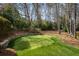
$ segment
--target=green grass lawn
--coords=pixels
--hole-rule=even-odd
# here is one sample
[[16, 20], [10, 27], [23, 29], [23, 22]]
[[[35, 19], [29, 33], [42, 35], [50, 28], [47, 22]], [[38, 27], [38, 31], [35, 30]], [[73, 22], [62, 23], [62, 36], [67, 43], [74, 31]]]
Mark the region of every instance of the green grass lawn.
[[79, 55], [79, 49], [69, 45], [65, 44], [60, 41], [58, 37], [54, 36], [44, 35], [25, 35], [27, 36], [20, 37], [15, 39], [10, 42], [9, 47], [12, 48], [16, 49], [16, 52], [18, 56], [70, 56], [74, 55], [75, 56]]

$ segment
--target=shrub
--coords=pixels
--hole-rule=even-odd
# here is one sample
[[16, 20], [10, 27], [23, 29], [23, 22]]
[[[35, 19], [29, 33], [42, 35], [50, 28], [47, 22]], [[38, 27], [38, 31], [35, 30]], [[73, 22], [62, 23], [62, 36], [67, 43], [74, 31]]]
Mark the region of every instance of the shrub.
[[47, 21], [43, 21], [40, 27], [42, 30], [47, 30], [48, 26]]
[[48, 21], [44, 20], [43, 19], [41, 25], [39, 25], [37, 21], [34, 21], [32, 25], [34, 28], [40, 28], [42, 30], [56, 30], [57, 28], [57, 26], [55, 22]]
[[64, 32], [67, 32], [67, 28], [65, 27], [63, 28]]
[[29, 33], [41, 34], [42, 34], [41, 31], [41, 29], [39, 28], [30, 28]]
[[48, 22], [47, 25], [48, 23], [48, 30], [53, 30], [53, 26], [54, 27], [52, 22]]
[[0, 35], [7, 34], [10, 30], [11, 32], [11, 24], [9, 20], [5, 18], [0, 16]]
[[41, 28], [43, 30], [55, 30], [57, 28], [56, 23], [48, 21], [43, 21]]
[[78, 22], [76, 30], [79, 31], [79, 24]]
[[29, 27], [29, 23], [23, 20], [15, 20], [14, 23], [15, 28], [19, 30], [25, 30]]

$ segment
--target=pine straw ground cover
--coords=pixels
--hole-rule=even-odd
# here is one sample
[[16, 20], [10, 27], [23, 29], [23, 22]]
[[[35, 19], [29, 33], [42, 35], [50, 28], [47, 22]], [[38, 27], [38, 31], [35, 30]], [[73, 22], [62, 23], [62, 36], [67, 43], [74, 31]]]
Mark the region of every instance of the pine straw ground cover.
[[79, 48], [77, 48], [73, 46], [63, 43], [59, 38], [59, 37], [52, 35], [54, 36], [48, 35], [28, 35], [24, 36], [17, 38], [9, 43], [9, 48], [12, 48], [16, 50], [16, 54], [19, 56], [73, 56], [71, 55], [76, 56], [78, 55], [79, 57]]

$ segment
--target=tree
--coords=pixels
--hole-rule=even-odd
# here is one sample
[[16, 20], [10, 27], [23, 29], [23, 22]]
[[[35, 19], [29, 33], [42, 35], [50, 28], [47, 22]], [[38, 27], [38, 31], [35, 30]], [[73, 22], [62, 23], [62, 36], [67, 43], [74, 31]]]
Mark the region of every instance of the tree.
[[77, 8], [77, 4], [74, 4], [74, 36], [76, 39], [76, 17], [77, 13], [76, 15]]
[[57, 23], [58, 29], [59, 35], [61, 32], [60, 28], [60, 24], [59, 13], [59, 4], [56, 4], [56, 11], [57, 21], [58, 25]]

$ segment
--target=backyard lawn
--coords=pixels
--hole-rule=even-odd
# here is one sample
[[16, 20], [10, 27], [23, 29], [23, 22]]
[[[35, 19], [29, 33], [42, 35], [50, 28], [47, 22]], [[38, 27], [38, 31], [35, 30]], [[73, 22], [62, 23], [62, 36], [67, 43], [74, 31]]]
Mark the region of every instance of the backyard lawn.
[[45, 35], [27, 35], [25, 36], [19, 37], [15, 39], [10, 42], [8, 47], [11, 48], [15, 49], [16, 50], [16, 54], [19, 56], [69, 56], [70, 54], [70, 56], [74, 55], [78, 56], [77, 55], [79, 56], [79, 49], [70, 45], [64, 43], [60, 41], [59, 37], [55, 36]]
[[0, 12], [1, 10], [0, 17], [0, 56], [79, 56], [79, 6], [78, 2], [76, 5], [76, 3], [72, 4], [72, 3], [67, 4], [63, 3], [50, 3], [52, 4], [46, 3], [28, 3], [30, 4], [24, 3], [6, 3], [8, 4], [4, 3], [1, 3], [0, 6]]

